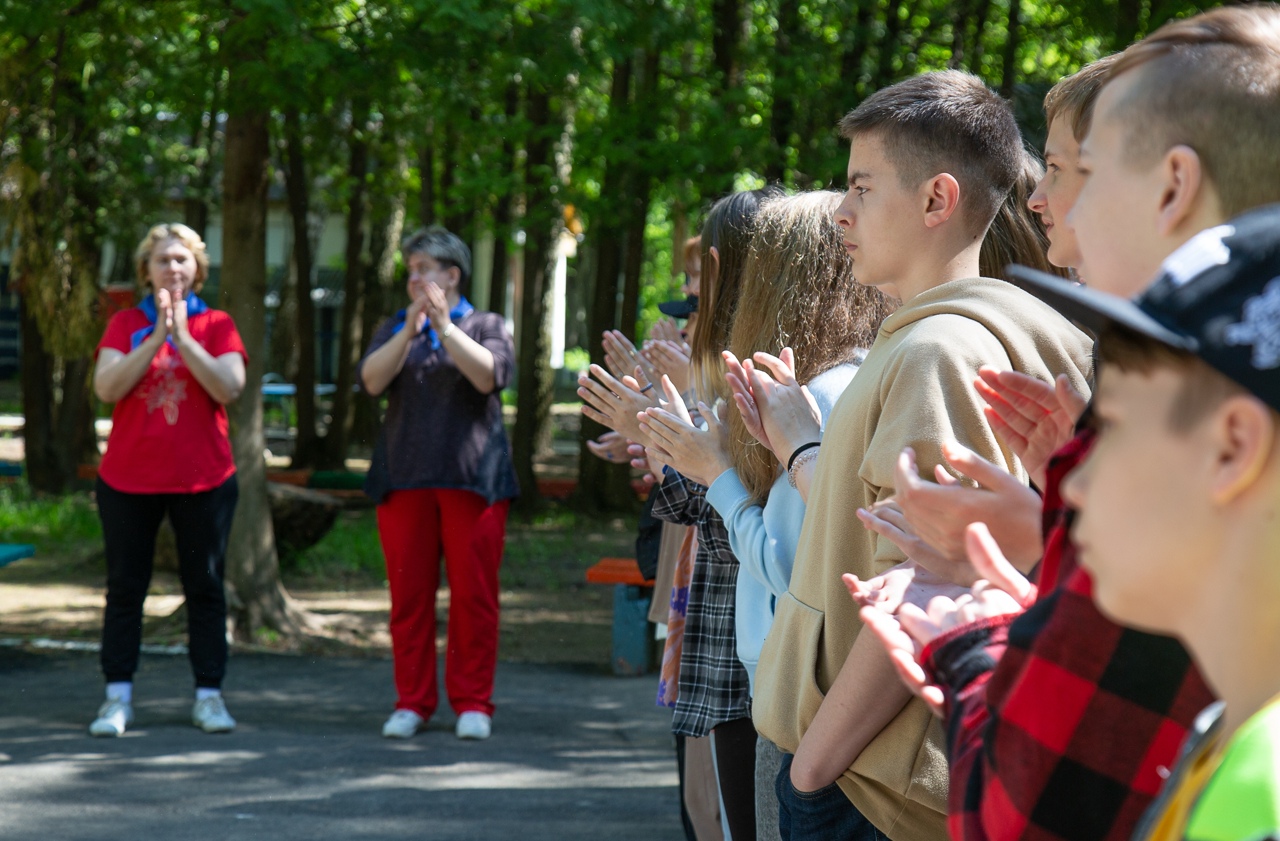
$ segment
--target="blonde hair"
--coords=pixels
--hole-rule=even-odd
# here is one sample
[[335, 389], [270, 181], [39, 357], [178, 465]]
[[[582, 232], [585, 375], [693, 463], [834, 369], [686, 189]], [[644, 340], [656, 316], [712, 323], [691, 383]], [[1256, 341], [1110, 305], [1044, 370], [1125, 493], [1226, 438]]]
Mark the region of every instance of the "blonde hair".
[[1125, 149], [1130, 162], [1145, 166], [1156, 163], [1174, 145], [1187, 145], [1196, 151], [1228, 217], [1280, 199], [1280, 39], [1280, 7], [1267, 3], [1219, 8], [1167, 24], [1125, 50], [1113, 64], [1107, 82], [1133, 70], [1140, 71], [1124, 102], [1117, 103], [1115, 113], [1122, 115], [1128, 142]]
[[[816, 191], [768, 199], [758, 211], [740, 288], [740, 301], [729, 337], [729, 349], [742, 360], [758, 350], [776, 355], [788, 345], [796, 352], [796, 377], [803, 384], [833, 367], [850, 361], [873, 342], [881, 322], [897, 305], [877, 290], [856, 283], [852, 258], [842, 246], [842, 235], [833, 215], [842, 198], [836, 192]], [[732, 406], [727, 416], [730, 455], [740, 478], [756, 503], [764, 503], [780, 469], [777, 460], [748, 433], [740, 413]]]
[[1083, 141], [1089, 132], [1097, 97], [1121, 54], [1113, 54], [1095, 61], [1073, 74], [1062, 79], [1054, 85], [1046, 95], [1043, 104], [1046, 120], [1046, 128], [1060, 118], [1068, 121], [1074, 138], [1078, 143]]
[[209, 260], [205, 244], [201, 237], [191, 228], [184, 224], [175, 222], [155, 225], [144, 236], [135, 251], [135, 261], [139, 282], [145, 289], [150, 287], [148, 264], [156, 245], [165, 240], [175, 239], [192, 252], [197, 266], [196, 274], [191, 292], [199, 293], [208, 274]]
[[[754, 220], [762, 201], [781, 192], [779, 188], [771, 188], [735, 193], [718, 200], [708, 213], [701, 232], [702, 268], [698, 326], [691, 340], [690, 378], [698, 398], [712, 405], [717, 399], [728, 399], [729, 393], [724, 378], [724, 365], [721, 353], [728, 345], [728, 338], [738, 304], [742, 272], [749, 249]], [[711, 260], [711, 248], [716, 248], [717, 259]]]

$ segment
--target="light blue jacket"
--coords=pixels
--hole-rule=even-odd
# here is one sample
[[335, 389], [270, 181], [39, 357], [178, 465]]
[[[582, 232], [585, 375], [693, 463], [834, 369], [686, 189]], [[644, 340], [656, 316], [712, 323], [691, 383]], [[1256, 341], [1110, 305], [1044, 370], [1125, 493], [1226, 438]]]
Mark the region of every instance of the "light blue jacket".
[[[797, 490], [791, 487], [784, 471], [772, 486], [765, 506], [755, 504], [733, 468], [714, 479], [705, 496], [724, 520], [731, 547], [741, 566], [737, 580], [735, 602], [735, 627], [737, 654], [748, 673], [753, 695], [755, 672], [765, 637], [773, 621], [775, 599], [787, 592], [805, 511], [805, 503]], [[818, 405], [824, 426], [832, 408], [857, 371], [857, 364], [849, 363], [825, 371], [807, 384]]]

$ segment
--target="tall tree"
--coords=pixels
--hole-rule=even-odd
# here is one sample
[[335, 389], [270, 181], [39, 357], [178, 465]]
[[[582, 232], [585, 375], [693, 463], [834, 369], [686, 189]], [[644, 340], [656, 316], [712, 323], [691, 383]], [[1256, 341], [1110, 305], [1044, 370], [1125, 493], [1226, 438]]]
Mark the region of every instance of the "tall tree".
[[229, 66], [225, 152], [223, 166], [223, 250], [221, 303], [234, 320], [250, 355], [246, 373], [248, 388], [230, 408], [233, 455], [236, 463], [239, 499], [229, 539], [226, 578], [229, 614], [237, 638], [251, 640], [263, 628], [292, 635], [300, 631], [299, 613], [294, 611], [281, 584], [278, 558], [267, 493], [262, 398], [258, 385], [264, 373], [266, 270], [267, 197], [269, 160], [269, 72], [263, 59], [274, 27], [261, 11], [232, 11], [222, 47]]

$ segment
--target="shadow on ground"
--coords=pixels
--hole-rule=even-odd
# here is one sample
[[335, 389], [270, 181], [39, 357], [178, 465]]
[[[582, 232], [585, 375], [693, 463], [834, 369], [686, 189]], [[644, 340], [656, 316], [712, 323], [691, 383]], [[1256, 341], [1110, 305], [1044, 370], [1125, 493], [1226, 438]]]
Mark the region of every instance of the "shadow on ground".
[[185, 657], [146, 655], [136, 681], [136, 723], [122, 739], [93, 739], [85, 732], [102, 692], [95, 654], [0, 648], [0, 835], [7, 839], [280, 839], [512, 839], [671, 839], [681, 836], [669, 712], [653, 706], [657, 678], [617, 678], [590, 667], [500, 663], [497, 680], [494, 736], [486, 742], [461, 742], [452, 736], [453, 716], [445, 705], [425, 732], [406, 742], [383, 740], [378, 731], [393, 702], [391, 665], [387, 660], [240, 654], [232, 658], [226, 689], [228, 704], [241, 725], [229, 736], [208, 736], [190, 726], [190, 673]]

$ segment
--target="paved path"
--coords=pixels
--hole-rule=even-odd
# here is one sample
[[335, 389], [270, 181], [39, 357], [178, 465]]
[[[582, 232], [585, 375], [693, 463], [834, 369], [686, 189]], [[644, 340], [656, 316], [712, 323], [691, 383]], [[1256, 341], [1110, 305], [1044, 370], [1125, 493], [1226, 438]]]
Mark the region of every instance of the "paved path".
[[185, 657], [145, 655], [136, 685], [135, 726], [121, 739], [92, 739], [85, 728], [101, 698], [95, 653], [0, 649], [0, 836], [9, 841], [108, 839], [155, 841], [370, 839], [483, 839], [495, 841], [594, 839], [677, 841], [681, 838], [669, 714], [653, 706], [657, 678], [629, 679], [564, 667], [499, 664], [494, 735], [487, 742], [461, 742], [452, 736], [453, 714], [443, 709], [426, 731], [406, 743], [379, 738], [392, 698], [390, 661], [235, 654], [226, 687], [229, 708], [240, 724], [234, 734], [206, 735], [190, 726], [190, 673]]

